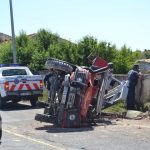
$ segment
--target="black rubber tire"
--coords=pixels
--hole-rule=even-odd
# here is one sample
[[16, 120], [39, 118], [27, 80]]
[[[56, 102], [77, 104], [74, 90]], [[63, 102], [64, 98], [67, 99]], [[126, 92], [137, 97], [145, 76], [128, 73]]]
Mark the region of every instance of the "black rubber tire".
[[30, 99], [31, 106], [33, 107], [37, 106], [38, 97], [33, 97], [35, 98]]
[[50, 123], [54, 123], [54, 119], [49, 115], [41, 114], [36, 114], [35, 117], [36, 122], [37, 121]]
[[55, 69], [63, 71], [67, 73], [71, 73], [73, 70], [72, 64], [71, 66], [68, 62], [67, 62], [60, 60], [52, 58], [50, 58], [46, 61], [45, 66], [45, 68], [48, 69]]

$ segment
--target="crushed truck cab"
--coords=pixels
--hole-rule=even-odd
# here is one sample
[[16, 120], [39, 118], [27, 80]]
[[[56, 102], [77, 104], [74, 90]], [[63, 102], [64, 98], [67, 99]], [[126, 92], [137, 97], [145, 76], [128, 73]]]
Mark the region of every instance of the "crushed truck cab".
[[13, 65], [9, 66], [4, 65], [0, 67], [0, 108], [3, 108], [6, 104], [9, 101], [13, 101], [11, 102], [16, 103], [22, 100], [30, 100], [32, 106], [35, 106], [37, 102], [39, 96], [42, 96], [43, 90], [43, 81], [41, 76], [39, 75], [33, 75], [29, 68], [25, 66], [11, 66]]

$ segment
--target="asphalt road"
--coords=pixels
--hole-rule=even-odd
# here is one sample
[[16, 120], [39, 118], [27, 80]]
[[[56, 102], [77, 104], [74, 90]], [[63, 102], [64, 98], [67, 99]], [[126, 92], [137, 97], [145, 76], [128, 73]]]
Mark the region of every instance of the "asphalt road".
[[44, 108], [32, 108], [27, 104], [16, 104], [18, 105], [9, 104], [7, 108], [0, 111], [3, 121], [3, 130], [2, 145], [0, 145], [0, 150], [111, 150], [109, 149], [118, 150], [146, 150], [150, 149], [150, 128], [149, 123], [150, 125], [150, 119], [142, 120], [143, 121], [135, 120], [127, 120], [121, 119], [117, 120], [107, 120], [99, 122], [95, 127], [72, 129], [56, 128], [52, 124], [42, 123], [35, 121], [34, 117], [36, 113], [42, 113]]

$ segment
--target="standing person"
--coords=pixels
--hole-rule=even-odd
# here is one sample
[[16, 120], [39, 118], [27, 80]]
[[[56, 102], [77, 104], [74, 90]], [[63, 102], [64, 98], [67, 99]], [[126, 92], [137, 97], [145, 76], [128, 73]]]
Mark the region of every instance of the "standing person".
[[48, 101], [52, 101], [55, 100], [56, 96], [59, 92], [59, 95], [61, 90], [62, 90], [61, 86], [62, 88], [62, 84], [65, 74], [62, 70], [61, 73], [59, 70], [55, 69], [49, 69], [49, 72], [46, 76], [45, 74], [44, 80], [44, 84], [48, 91]]
[[133, 66], [132, 70], [129, 71], [128, 74], [129, 87], [128, 91], [127, 100], [127, 109], [130, 110], [134, 110], [135, 108], [135, 86], [137, 85], [139, 76], [139, 64], [138, 66], [137, 64]]
[[50, 89], [51, 83], [50, 82], [50, 78], [53, 74], [51, 69], [50, 68], [48, 74], [45, 75], [44, 80], [44, 85], [48, 91], [48, 98], [50, 95]]

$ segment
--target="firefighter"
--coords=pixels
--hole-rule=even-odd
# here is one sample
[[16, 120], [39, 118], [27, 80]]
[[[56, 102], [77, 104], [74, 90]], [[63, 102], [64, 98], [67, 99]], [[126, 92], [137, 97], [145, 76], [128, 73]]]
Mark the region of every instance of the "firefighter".
[[135, 110], [135, 86], [137, 85], [139, 76], [140, 75], [139, 71], [140, 72], [139, 68], [139, 64], [138, 66], [137, 64], [133, 66], [132, 70], [129, 71], [128, 74], [129, 87], [128, 88], [127, 103], [127, 109], [130, 110]]

